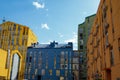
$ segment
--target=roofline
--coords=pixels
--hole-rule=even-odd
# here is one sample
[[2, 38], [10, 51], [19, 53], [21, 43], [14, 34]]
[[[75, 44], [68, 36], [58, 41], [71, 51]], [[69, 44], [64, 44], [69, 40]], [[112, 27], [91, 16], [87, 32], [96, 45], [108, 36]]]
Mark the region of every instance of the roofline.
[[3, 22], [2, 24], [9, 23], [11, 23], [23, 26], [29, 28], [28, 26], [24, 25], [14, 22], [10, 21], [5, 21], [7, 22]]
[[86, 19], [96, 15], [97, 14], [92, 14], [92, 15], [85, 17], [85, 19], [83, 23], [77, 25], [79, 26], [84, 24]]
[[92, 14], [92, 15], [85, 17], [85, 19], [96, 15], [97, 14]]
[[85, 22], [85, 21], [82, 23], [77, 25], [79, 26], [84, 24]]

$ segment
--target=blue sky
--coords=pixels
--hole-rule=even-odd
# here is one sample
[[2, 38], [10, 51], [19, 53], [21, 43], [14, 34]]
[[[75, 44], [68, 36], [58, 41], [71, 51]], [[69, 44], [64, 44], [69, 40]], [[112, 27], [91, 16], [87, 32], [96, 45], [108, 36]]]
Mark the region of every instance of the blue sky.
[[86, 17], [96, 13], [100, 0], [0, 0], [0, 23], [2, 23], [2, 18], [5, 17], [6, 19], [6, 21], [10, 21], [29, 26], [36, 35], [37, 36], [40, 43], [48, 43], [54, 40], [60, 43], [66, 43], [70, 41], [71, 43], [71, 40], [74, 44], [74, 49], [77, 49], [77, 34], [78, 24], [82, 23]]

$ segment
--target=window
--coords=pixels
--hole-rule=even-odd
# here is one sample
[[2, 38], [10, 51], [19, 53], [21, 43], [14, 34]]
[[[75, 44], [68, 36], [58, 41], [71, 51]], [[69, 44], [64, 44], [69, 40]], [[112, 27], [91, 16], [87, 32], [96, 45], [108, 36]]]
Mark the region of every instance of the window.
[[19, 58], [18, 54], [14, 54], [12, 60], [12, 66], [11, 73], [10, 80], [17, 80], [18, 78], [19, 69], [20, 61], [20, 56]]
[[84, 34], [80, 33], [80, 39], [83, 39], [83, 35]]
[[34, 79], [34, 77], [36, 76], [32, 75], [32, 79]]
[[120, 53], [120, 37], [118, 40], [118, 47]]
[[15, 32], [16, 28], [16, 24], [14, 24], [13, 29]]
[[83, 45], [80, 45], [80, 49], [83, 49]]
[[31, 70], [29, 67], [28, 72], [29, 75], [31, 71]]
[[48, 61], [46, 61], [46, 70], [48, 67]]
[[18, 27], [18, 31], [20, 31], [21, 30], [19, 25]]
[[68, 71], [65, 71], [65, 76], [69, 75], [68, 74]]
[[110, 58], [111, 65], [114, 65], [114, 58], [113, 47], [111, 47], [110, 50], [110, 54], [111, 60]]
[[106, 13], [108, 8], [104, 3], [103, 8], [103, 17], [106, 18]]
[[61, 57], [64, 57], [64, 51], [61, 52]]
[[75, 65], [75, 70], [77, 70], [77, 65]]
[[19, 38], [17, 36], [16, 41], [16, 45], [19, 45]]
[[68, 69], [68, 65], [66, 64], [61, 64], [61, 69]]
[[60, 76], [60, 70], [56, 70], [56, 76]]
[[42, 52], [39, 52], [40, 57], [42, 57]]
[[68, 65], [66, 63], [64, 66], [65, 69], [68, 69]]
[[37, 75], [38, 70], [36, 68], [35, 71], [35, 75]]
[[83, 33], [83, 28], [82, 28], [78, 31], [81, 33]]
[[61, 58], [60, 62], [61, 61], [60, 63], [64, 64], [64, 58]]
[[109, 45], [108, 38], [108, 32], [106, 35], [106, 47], [110, 46]]
[[68, 63], [68, 59], [66, 57], [65, 59], [65, 63]]
[[61, 64], [61, 69], [64, 69], [64, 64]]
[[80, 40], [80, 44], [83, 45], [83, 40]]
[[11, 45], [14, 45], [14, 38], [12, 38]]
[[73, 58], [73, 63], [79, 63], [79, 58]]
[[30, 54], [29, 61], [30, 62], [32, 62], [32, 56]]
[[41, 71], [42, 75], [45, 75], [45, 69], [42, 69]]
[[54, 67], [56, 70], [56, 55], [54, 58]]
[[49, 75], [52, 75], [52, 70], [49, 70]]
[[25, 26], [23, 29], [23, 35], [25, 35]]
[[64, 76], [63, 78], [61, 75], [60, 80], [64, 80]]

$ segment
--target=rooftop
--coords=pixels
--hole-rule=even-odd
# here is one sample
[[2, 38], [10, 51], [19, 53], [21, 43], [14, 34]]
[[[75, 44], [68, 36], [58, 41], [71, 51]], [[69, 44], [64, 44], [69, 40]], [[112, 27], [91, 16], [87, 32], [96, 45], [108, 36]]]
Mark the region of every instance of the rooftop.
[[68, 44], [58, 44], [58, 42], [52, 41], [54, 42], [50, 42], [50, 44], [39, 44], [38, 42], [36, 43], [32, 43], [30, 47], [28, 48], [73, 48], [73, 46], [72, 42], [68, 42]]

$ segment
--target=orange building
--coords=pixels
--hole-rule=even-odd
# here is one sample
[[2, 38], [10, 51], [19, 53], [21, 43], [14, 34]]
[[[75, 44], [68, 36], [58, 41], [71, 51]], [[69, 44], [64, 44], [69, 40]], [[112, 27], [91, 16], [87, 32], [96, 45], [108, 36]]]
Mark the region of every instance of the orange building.
[[96, 16], [93, 26], [91, 30], [90, 37], [89, 35], [87, 46], [87, 79], [90, 80], [120, 80], [120, 0], [101, 0], [100, 3]]

